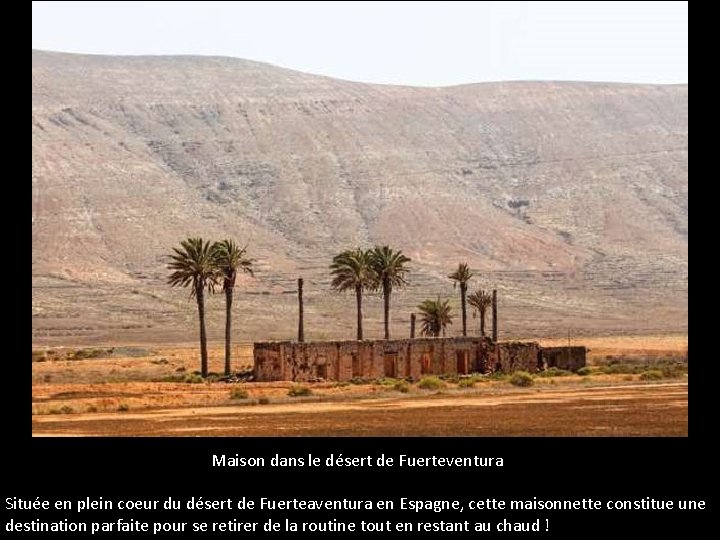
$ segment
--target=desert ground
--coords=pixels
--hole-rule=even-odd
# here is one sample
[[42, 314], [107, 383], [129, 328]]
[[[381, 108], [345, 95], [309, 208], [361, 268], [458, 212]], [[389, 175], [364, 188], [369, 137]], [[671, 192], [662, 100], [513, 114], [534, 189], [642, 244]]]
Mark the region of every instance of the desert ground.
[[[89, 349], [73, 348], [33, 349], [32, 390], [32, 432], [34, 436], [179, 436], [472, 435], [688, 435], [688, 418], [687, 335], [597, 337], [587, 340], [590, 370], [584, 375], [561, 373], [535, 377], [532, 387], [514, 387], [506, 376], [477, 376], [469, 380], [448, 378], [427, 389], [417, 382], [408, 384], [389, 379], [371, 381], [303, 383], [277, 382], [263, 383], [221, 379], [224, 349], [218, 344], [210, 348], [210, 381], [203, 381], [194, 373], [198, 368], [198, 353], [195, 344], [160, 345], [156, 347], [119, 345]], [[234, 351], [234, 370], [241, 373], [252, 366], [252, 344], [238, 344]], [[541, 341], [546, 345], [563, 343], [560, 339]]]

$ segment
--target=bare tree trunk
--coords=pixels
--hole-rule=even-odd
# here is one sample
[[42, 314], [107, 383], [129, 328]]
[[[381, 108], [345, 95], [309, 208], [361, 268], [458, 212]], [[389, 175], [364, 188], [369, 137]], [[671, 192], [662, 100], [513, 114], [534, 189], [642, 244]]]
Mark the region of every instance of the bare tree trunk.
[[480, 311], [480, 331], [481, 337], [485, 338], [485, 318], [486, 312], [487, 311], [484, 310]]
[[196, 295], [199, 315], [200, 333], [201, 359], [201, 374], [204, 378], [208, 376], [208, 364], [207, 339], [205, 321], [204, 291], [204, 287], [196, 287]]
[[388, 282], [383, 284], [384, 310], [384, 325], [385, 339], [390, 340], [389, 316], [390, 310], [390, 304], [391, 288]]
[[303, 292], [303, 284], [304, 282], [302, 278], [298, 278], [298, 298], [299, 308], [298, 331], [298, 342], [304, 342], [304, 315]]
[[463, 337], [467, 337], [467, 317], [466, 302], [467, 284], [461, 282], [460, 286], [461, 298], [462, 322], [462, 333]]
[[229, 287], [225, 289], [226, 303], [226, 313], [225, 336], [225, 368], [224, 372], [226, 376], [230, 376], [231, 372], [231, 329], [232, 325], [231, 316], [232, 310], [231, 312], [233, 297], [233, 288]]
[[497, 342], [498, 337], [497, 318], [497, 293], [496, 289], [493, 289], [492, 294], [492, 336], [493, 342]]
[[410, 338], [413, 339], [415, 338], [416, 324], [416, 315], [415, 313], [411, 313], [411, 323], [410, 334]]
[[363, 340], [362, 314], [362, 287], [358, 285], [356, 288], [357, 315], [357, 340]]

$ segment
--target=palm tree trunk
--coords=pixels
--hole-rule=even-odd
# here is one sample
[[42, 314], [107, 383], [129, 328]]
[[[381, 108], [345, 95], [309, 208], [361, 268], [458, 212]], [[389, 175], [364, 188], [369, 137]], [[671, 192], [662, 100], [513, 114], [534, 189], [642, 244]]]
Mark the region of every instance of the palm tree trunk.
[[384, 309], [384, 327], [385, 339], [390, 340], [389, 316], [390, 310], [390, 305], [391, 287], [386, 281], [383, 285]]
[[201, 375], [205, 378], [208, 374], [208, 364], [207, 339], [205, 321], [204, 291], [203, 287], [196, 287], [196, 295], [199, 315], [200, 333], [201, 361]]
[[363, 340], [362, 314], [362, 286], [356, 286], [357, 315], [357, 340]]
[[461, 283], [460, 287], [461, 297], [462, 322], [462, 333], [463, 337], [467, 336], [467, 323], [466, 302], [466, 298], [467, 286], [465, 283]]
[[233, 298], [233, 287], [229, 287], [225, 290], [226, 300], [226, 314], [225, 337], [225, 375], [230, 377], [231, 371], [231, 310]]
[[485, 337], [485, 310], [481, 310], [480, 313], [480, 333], [481, 337]]

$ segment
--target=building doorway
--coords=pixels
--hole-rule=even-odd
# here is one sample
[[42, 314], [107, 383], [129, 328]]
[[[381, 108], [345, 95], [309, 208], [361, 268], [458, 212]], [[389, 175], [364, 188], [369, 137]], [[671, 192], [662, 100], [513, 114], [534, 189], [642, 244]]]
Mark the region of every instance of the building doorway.
[[397, 376], [397, 353], [386, 353], [384, 356], [384, 371], [385, 377], [396, 378]]
[[456, 372], [460, 375], [465, 375], [470, 373], [469, 365], [469, 351], [456, 351]]

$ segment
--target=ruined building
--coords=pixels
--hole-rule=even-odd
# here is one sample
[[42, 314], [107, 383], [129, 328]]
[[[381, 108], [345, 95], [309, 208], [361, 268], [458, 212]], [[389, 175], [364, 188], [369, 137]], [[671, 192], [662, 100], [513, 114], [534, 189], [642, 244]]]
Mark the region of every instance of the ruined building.
[[[505, 342], [493, 343], [490, 338], [469, 337], [388, 340], [297, 342], [286, 341], [254, 343], [255, 379], [259, 381], [289, 380], [298, 381], [307, 381], [319, 379], [348, 380], [355, 378], [376, 378], [385, 377], [418, 379], [426, 375], [485, 373], [500, 371], [507, 373], [519, 370], [534, 372], [550, 367], [575, 370], [585, 365], [585, 347], [574, 347], [571, 355], [572, 363], [567, 363], [562, 353], [556, 356], [556, 351], [567, 348], [542, 349], [537, 342]], [[553, 365], [545, 364], [545, 357], [552, 359]], [[547, 356], [545, 351], [553, 351], [553, 355]]]

